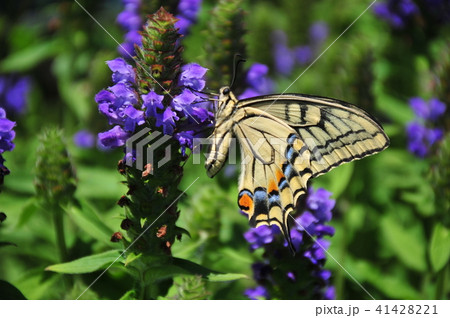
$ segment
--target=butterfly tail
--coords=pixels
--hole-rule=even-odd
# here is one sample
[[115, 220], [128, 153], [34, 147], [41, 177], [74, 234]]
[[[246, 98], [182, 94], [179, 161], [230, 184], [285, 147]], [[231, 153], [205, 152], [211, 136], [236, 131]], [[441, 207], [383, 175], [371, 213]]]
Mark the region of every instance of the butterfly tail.
[[287, 242], [289, 248], [293, 256], [297, 255], [296, 254], [296, 250], [293, 244], [292, 239], [290, 233], [289, 225], [287, 225], [285, 226], [286, 230], [286, 233], [284, 229], [283, 230], [283, 234]]

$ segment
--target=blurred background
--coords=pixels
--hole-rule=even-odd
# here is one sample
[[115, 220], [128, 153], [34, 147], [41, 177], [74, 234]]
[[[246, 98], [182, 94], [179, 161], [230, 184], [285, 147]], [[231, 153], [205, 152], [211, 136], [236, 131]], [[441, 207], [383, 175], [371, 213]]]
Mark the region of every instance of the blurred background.
[[[295, 1], [164, 1], [138, 0], [141, 19], [163, 5], [183, 22], [184, 63], [195, 62], [209, 68], [206, 86], [213, 91], [230, 82], [233, 52], [220, 49], [229, 42], [247, 58], [237, 90], [237, 94], [261, 94], [291, 92], [333, 97], [357, 105], [376, 117], [382, 123], [392, 145], [380, 154], [342, 166], [311, 182], [312, 187], [327, 189], [335, 203], [331, 224], [335, 230], [328, 252], [377, 299], [449, 299], [450, 220], [449, 216], [450, 144], [448, 108], [450, 104], [450, 16], [448, 0], [380, 0], [375, 2], [343, 0]], [[116, 167], [124, 152], [120, 149], [106, 149], [97, 142], [97, 134], [108, 129], [107, 119], [100, 115], [94, 97], [101, 90], [111, 85], [111, 73], [105, 62], [123, 54], [117, 43], [133, 43], [129, 26], [120, 15], [131, 1], [2, 1], [0, 5], [0, 105], [9, 121], [14, 121], [14, 140], [5, 122], [0, 127], [1, 166], [0, 210], [5, 216], [0, 224], [0, 262], [1, 298], [75, 299], [101, 272], [70, 276], [44, 270], [50, 265], [60, 263], [53, 217], [40, 203], [39, 174], [51, 161], [42, 145], [42, 131], [50, 127], [59, 127], [72, 165], [63, 176], [77, 187], [73, 194], [80, 205], [65, 212], [66, 261], [121, 247], [109, 239], [120, 228], [123, 212], [117, 201], [127, 190]], [[245, 291], [257, 285], [253, 278], [252, 264], [265, 259], [264, 248], [252, 250], [244, 235], [250, 227], [236, 204], [239, 167], [227, 166], [213, 179], [207, 178], [203, 165], [192, 165], [192, 158], [186, 162], [180, 189], [184, 190], [198, 177], [179, 204], [180, 218], [176, 224], [191, 233], [172, 247], [173, 255], [224, 273], [240, 273], [246, 278], [229, 281], [204, 282], [196, 278], [177, 278], [167, 297], [189, 297], [179, 291], [189, 285], [198, 299], [247, 299]], [[83, 297], [91, 299], [119, 299], [133, 284], [120, 265], [114, 265]], [[323, 265], [330, 273], [336, 299], [370, 299], [369, 295], [331, 258]], [[258, 85], [246, 73], [256, 63], [266, 65]], [[240, 8], [228, 16], [217, 11], [219, 5]]]

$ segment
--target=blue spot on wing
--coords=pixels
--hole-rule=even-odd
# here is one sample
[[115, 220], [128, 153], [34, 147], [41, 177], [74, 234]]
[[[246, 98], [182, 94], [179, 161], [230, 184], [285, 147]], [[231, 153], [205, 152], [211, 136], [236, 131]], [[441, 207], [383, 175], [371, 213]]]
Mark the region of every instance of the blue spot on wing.
[[265, 188], [259, 187], [255, 189], [255, 192], [253, 197], [254, 201], [254, 213], [249, 221], [251, 226], [255, 226], [256, 224], [256, 217], [262, 214], [264, 215], [268, 215], [269, 211], [269, 202], [268, 198], [267, 191]]
[[296, 134], [292, 134], [290, 135], [289, 135], [287, 140], [289, 144], [289, 145], [293, 145], [293, 144], [298, 137]]

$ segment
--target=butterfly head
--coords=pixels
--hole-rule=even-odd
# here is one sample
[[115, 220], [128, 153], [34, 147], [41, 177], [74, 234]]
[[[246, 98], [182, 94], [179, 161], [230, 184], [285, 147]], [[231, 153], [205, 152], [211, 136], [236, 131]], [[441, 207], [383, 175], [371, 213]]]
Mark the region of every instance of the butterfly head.
[[218, 116], [223, 116], [228, 117], [232, 112], [235, 106], [238, 102], [238, 101], [234, 94], [231, 90], [229, 86], [223, 86], [219, 91], [219, 95], [217, 107], [216, 112], [216, 120]]

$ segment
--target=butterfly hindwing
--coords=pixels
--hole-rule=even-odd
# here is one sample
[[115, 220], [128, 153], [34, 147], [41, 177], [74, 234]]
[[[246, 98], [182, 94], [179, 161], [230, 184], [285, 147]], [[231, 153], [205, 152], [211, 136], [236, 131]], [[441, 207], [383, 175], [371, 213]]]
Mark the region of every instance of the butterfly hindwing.
[[241, 146], [242, 159], [241, 164], [241, 176], [239, 188], [238, 203], [240, 208], [248, 215], [249, 221], [252, 226], [268, 225], [277, 225], [289, 240], [289, 232], [288, 219], [289, 215], [295, 208], [297, 200], [305, 193], [307, 182], [311, 175], [311, 171], [309, 167], [309, 151], [294, 129], [290, 127], [278, 119], [259, 110], [247, 108], [245, 116], [235, 125], [234, 132]]

